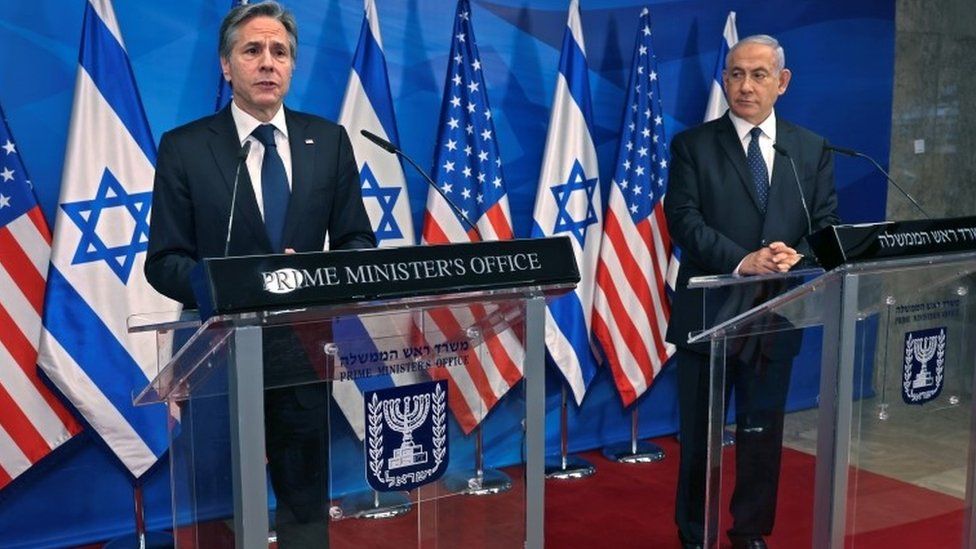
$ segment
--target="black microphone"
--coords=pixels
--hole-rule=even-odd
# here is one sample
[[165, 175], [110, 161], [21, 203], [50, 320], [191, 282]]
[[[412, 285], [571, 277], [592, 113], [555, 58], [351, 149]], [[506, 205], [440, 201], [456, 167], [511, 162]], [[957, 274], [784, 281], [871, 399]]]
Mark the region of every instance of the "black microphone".
[[799, 195], [802, 207], [804, 211], [807, 223], [808, 229], [807, 235], [813, 234], [811, 218], [799, 178], [795, 163], [791, 156], [786, 149], [777, 143], [773, 143], [774, 150], [788, 159], [790, 163]]
[[248, 156], [252, 141], [247, 140], [240, 149], [237, 155], [237, 159], [235, 176], [233, 184], [232, 200], [230, 204], [229, 219], [226, 234], [224, 257], [228, 256], [235, 210], [236, 201], [238, 193], [240, 171]]
[[473, 230], [480, 240], [484, 240], [476, 225], [470, 221], [464, 213], [447, 197], [445, 193], [431, 178], [427, 173], [416, 164], [413, 160], [397, 147], [390, 142], [364, 129], [360, 133], [369, 140], [389, 153], [397, 155], [406, 160], [421, 175], [431, 188], [435, 189], [444, 199], [457, 216], [469, 227]]
[[878, 171], [880, 171], [892, 185], [916, 207], [926, 218], [931, 219], [931, 218], [914, 198], [891, 178], [887, 171], [884, 170], [881, 165], [870, 156], [864, 153], [851, 149], [835, 146], [825, 143], [824, 148], [828, 150], [852, 157], [858, 157], [866, 159], [872, 163]]

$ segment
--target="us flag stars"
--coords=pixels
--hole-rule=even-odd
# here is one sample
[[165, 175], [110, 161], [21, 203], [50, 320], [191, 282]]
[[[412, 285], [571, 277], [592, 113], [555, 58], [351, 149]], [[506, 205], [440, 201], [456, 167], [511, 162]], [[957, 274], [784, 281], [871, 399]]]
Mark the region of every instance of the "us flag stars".
[[491, 121], [492, 117], [486, 94], [482, 65], [474, 41], [473, 33], [470, 27], [470, 11], [464, 5], [458, 12], [453, 40], [441, 119], [433, 178], [444, 193], [473, 225], [505, 196], [500, 160]]

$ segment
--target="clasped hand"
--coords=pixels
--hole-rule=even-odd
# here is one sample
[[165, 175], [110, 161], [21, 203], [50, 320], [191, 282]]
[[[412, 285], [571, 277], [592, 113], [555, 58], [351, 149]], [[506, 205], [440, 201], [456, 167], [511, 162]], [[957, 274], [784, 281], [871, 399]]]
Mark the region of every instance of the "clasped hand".
[[788, 271], [801, 260], [804, 256], [782, 242], [777, 241], [747, 255], [740, 264], [738, 272], [743, 275], [767, 274]]

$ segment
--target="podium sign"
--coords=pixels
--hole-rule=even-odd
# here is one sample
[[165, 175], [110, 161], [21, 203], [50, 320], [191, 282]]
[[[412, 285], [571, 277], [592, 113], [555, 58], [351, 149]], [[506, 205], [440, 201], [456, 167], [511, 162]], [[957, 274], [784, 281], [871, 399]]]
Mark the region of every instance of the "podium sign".
[[508, 240], [408, 247], [203, 259], [193, 274], [194, 289], [203, 319], [216, 314], [299, 306], [355, 302], [383, 299], [547, 285], [575, 284], [580, 278], [568, 236], [549, 238]]

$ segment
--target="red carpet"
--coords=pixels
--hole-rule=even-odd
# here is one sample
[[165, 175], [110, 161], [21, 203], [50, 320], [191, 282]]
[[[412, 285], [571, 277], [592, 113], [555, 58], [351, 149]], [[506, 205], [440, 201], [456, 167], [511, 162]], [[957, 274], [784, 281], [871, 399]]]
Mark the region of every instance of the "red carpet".
[[[546, 547], [552, 549], [581, 548], [680, 548], [673, 520], [673, 511], [679, 447], [672, 437], [654, 441], [666, 449], [667, 459], [654, 464], [628, 465], [609, 462], [597, 451], [582, 454], [596, 466], [597, 473], [588, 479], [577, 481], [546, 481]], [[924, 548], [960, 547], [963, 522], [963, 500], [861, 470], [850, 482], [849, 493], [857, 492], [858, 507], [849, 511], [846, 547], [852, 549]], [[814, 457], [807, 454], [784, 449], [776, 528], [768, 541], [771, 548], [803, 549], [811, 547], [814, 476]], [[726, 513], [721, 526], [723, 531], [732, 523], [727, 511], [733, 483], [734, 449], [728, 448], [724, 455], [723, 509]], [[727, 539], [722, 536], [722, 547], [728, 547]]]
[[[667, 458], [655, 464], [628, 465], [609, 462], [597, 451], [582, 454], [597, 467], [595, 476], [575, 481], [547, 481], [545, 527], [547, 549], [680, 549], [672, 519], [679, 447], [671, 437], [655, 441], [665, 449]], [[483, 497], [457, 496], [440, 499], [436, 505], [423, 503], [401, 517], [385, 520], [345, 520], [332, 524], [332, 549], [435, 547], [465, 549], [521, 547], [524, 531], [520, 505], [524, 496], [519, 467], [506, 470], [517, 481], [513, 489], [503, 494]], [[850, 479], [849, 493], [857, 493], [858, 507], [849, 510], [846, 549], [943, 548], [960, 547], [964, 512], [962, 500], [882, 476], [861, 471]], [[768, 541], [771, 548], [805, 549], [811, 547], [814, 459], [810, 455], [788, 449], [784, 451], [776, 529]], [[727, 509], [732, 486], [733, 448], [726, 449], [722, 509]], [[210, 525], [224, 534], [211, 532], [210, 543], [220, 540], [234, 543], [223, 522]], [[432, 539], [418, 539], [418, 531], [436, 531], [440, 534], [439, 544]], [[726, 529], [732, 520], [726, 513], [721, 528]], [[722, 536], [722, 548], [729, 544]]]

